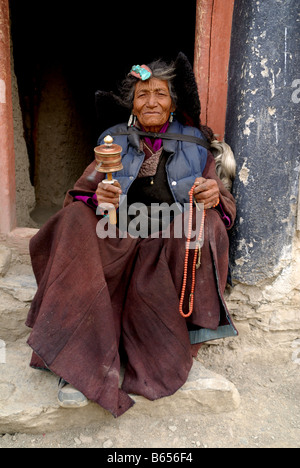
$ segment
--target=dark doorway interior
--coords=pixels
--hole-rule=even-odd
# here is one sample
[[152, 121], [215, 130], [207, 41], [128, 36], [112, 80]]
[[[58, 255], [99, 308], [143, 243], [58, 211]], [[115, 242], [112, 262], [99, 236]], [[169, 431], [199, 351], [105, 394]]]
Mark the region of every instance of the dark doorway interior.
[[94, 103], [95, 90], [117, 91], [117, 86], [133, 64], [147, 63], [160, 57], [166, 60], [175, 59], [179, 51], [184, 52], [193, 64], [195, 29], [196, 0], [189, 0], [182, 5], [170, 1], [132, 2], [114, 2], [92, 1], [78, 2], [52, 0], [44, 2], [37, 0], [10, 0], [13, 50], [16, 76], [18, 81], [20, 100], [23, 115], [24, 129], [30, 164], [30, 179], [35, 188], [37, 206], [32, 215], [41, 224], [53, 212], [60, 208], [66, 192], [74, 183], [93, 158], [93, 150], [99, 134]]

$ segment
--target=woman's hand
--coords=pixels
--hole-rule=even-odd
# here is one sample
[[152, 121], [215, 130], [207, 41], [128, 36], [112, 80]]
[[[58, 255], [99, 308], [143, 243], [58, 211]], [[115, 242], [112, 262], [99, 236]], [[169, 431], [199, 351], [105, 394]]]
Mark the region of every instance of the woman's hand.
[[199, 203], [204, 203], [204, 209], [209, 209], [219, 204], [219, 200], [220, 194], [219, 188], [217, 182], [213, 179], [207, 179], [200, 177], [195, 180], [195, 184], [196, 186], [194, 192], [194, 196], [195, 200]]
[[98, 202], [99, 205], [103, 203], [108, 203], [113, 204], [116, 209], [118, 208], [119, 204], [120, 195], [122, 194], [121, 186], [120, 186], [119, 182], [115, 181], [114, 184], [110, 184], [104, 183], [103, 182], [99, 183], [96, 193]]

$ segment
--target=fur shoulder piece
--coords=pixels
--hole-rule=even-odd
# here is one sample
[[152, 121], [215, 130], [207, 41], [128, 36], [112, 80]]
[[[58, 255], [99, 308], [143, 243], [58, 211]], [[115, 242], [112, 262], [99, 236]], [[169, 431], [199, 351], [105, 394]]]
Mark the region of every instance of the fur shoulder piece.
[[232, 191], [232, 186], [236, 173], [236, 161], [232, 150], [230, 146], [224, 142], [222, 142], [215, 140], [211, 142], [211, 151], [215, 159], [216, 165], [216, 171], [218, 176], [221, 180], [228, 191]]

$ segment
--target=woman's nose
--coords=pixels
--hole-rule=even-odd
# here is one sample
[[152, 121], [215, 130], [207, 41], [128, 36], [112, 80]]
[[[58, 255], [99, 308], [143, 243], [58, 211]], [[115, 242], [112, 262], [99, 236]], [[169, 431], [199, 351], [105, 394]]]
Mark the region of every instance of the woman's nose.
[[150, 94], [148, 100], [148, 106], [151, 107], [155, 107], [157, 103], [157, 100], [155, 95]]

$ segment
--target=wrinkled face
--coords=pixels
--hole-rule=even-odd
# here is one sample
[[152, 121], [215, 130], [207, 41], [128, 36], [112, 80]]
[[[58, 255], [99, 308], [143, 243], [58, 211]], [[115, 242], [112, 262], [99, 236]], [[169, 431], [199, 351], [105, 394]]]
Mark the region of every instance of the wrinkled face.
[[175, 106], [174, 106], [170, 95], [167, 81], [156, 79], [158, 78], [150, 78], [150, 80], [137, 82], [136, 86], [132, 113], [137, 116], [139, 122], [144, 127], [146, 131], [154, 132], [158, 132], [160, 129], [169, 118], [171, 112], [175, 111]]

